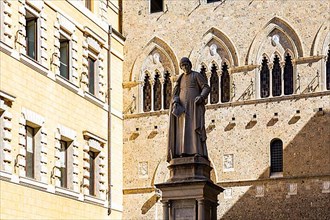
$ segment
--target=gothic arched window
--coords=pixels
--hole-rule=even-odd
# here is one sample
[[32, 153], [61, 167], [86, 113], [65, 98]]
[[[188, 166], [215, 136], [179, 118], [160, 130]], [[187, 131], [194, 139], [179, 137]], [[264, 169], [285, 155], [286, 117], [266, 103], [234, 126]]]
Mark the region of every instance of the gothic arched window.
[[211, 70], [210, 85], [211, 89], [210, 94], [210, 102], [211, 104], [215, 104], [219, 102], [219, 78], [217, 72], [217, 67], [213, 63]]
[[270, 145], [270, 160], [271, 158], [270, 165], [270, 172], [273, 173], [279, 172], [283, 172], [283, 143], [280, 139], [276, 139], [272, 141]]
[[153, 96], [154, 111], [157, 111], [161, 109], [161, 89], [160, 76], [158, 72], [157, 72], [154, 79], [153, 91], [154, 97]]
[[144, 112], [148, 112], [151, 111], [151, 90], [150, 77], [147, 73], [145, 76], [143, 88], [143, 110]]
[[266, 57], [263, 57], [261, 69], [260, 76], [260, 89], [261, 97], [264, 98], [269, 97], [270, 89], [270, 73], [268, 65], [268, 61]]
[[230, 98], [230, 78], [228, 70], [228, 66], [225, 61], [225, 63], [222, 66], [221, 84], [221, 102], [229, 102]]
[[330, 50], [329, 48], [327, 56], [326, 69], [326, 89], [329, 90], [330, 90]]
[[166, 71], [164, 77], [163, 94], [164, 109], [169, 109], [171, 101], [172, 85], [170, 78], [170, 75], [168, 71]]
[[278, 55], [275, 55], [274, 62], [273, 61], [272, 78], [272, 90], [273, 96], [280, 96], [282, 92], [282, 87], [281, 78], [282, 72], [280, 62]]
[[291, 57], [288, 53], [285, 58], [284, 75], [284, 93], [285, 95], [289, 95], [293, 94], [293, 67], [291, 59]]

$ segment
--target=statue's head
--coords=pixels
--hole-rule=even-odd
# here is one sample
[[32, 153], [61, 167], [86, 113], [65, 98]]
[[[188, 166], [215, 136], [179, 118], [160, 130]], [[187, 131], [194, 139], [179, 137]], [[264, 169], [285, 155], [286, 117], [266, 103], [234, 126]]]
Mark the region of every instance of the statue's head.
[[190, 60], [188, 59], [190, 58], [184, 57], [182, 59], [181, 57], [180, 63], [180, 67], [184, 72], [185, 74], [189, 74], [191, 71], [192, 65]]

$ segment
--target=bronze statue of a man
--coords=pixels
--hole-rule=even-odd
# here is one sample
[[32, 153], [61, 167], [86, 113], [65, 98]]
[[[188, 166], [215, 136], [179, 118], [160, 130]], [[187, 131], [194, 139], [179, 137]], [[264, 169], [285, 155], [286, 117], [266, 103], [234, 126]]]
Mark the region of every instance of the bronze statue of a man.
[[170, 111], [170, 116], [168, 140], [168, 146], [167, 161], [169, 162], [171, 159], [179, 157], [196, 156], [208, 157], [206, 145], [205, 116], [205, 100], [210, 92], [210, 88], [205, 77], [201, 73], [191, 70], [192, 66], [191, 62], [188, 58], [183, 57], [180, 62], [180, 67], [184, 73], [179, 76], [174, 86], [171, 106]]

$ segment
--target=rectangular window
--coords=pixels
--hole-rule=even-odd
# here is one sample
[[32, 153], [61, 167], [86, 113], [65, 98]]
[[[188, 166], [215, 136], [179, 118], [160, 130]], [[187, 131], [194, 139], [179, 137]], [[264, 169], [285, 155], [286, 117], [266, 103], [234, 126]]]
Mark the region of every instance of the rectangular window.
[[89, 92], [94, 95], [95, 95], [95, 68], [96, 60], [90, 57], [88, 57], [88, 82]]
[[89, 151], [89, 163], [90, 167], [89, 170], [90, 174], [89, 187], [89, 194], [94, 196], [96, 195], [95, 190], [95, 182], [96, 184], [95, 177], [95, 167], [96, 157], [96, 153], [91, 151]]
[[69, 40], [62, 35], [61, 34], [60, 41], [60, 75], [69, 80], [69, 74], [70, 70], [69, 59], [70, 55], [69, 54], [70, 51], [69, 46]]
[[163, 0], [151, 0], [150, 3], [150, 13], [162, 12], [163, 10]]
[[217, 2], [221, 0], [207, 0], [207, 3]]
[[60, 169], [61, 173], [61, 177], [60, 181], [61, 183], [61, 187], [66, 188], [68, 187], [67, 183], [68, 169], [68, 142], [61, 140], [60, 141], [60, 146], [61, 144], [60, 153], [60, 159], [61, 167]]
[[29, 126], [26, 126], [26, 167], [25, 165], [26, 172], [26, 176], [30, 178], [34, 178], [34, 167], [35, 149], [35, 129]]
[[37, 60], [37, 21], [38, 19], [30, 13], [27, 10], [26, 17], [26, 51], [28, 56], [35, 60]]

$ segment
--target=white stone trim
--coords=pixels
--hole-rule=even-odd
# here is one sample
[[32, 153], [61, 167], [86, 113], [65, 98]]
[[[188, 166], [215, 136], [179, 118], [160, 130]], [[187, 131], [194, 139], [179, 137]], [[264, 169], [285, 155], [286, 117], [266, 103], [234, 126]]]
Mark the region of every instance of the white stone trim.
[[26, 163], [25, 156], [26, 158], [26, 130], [25, 126], [28, 125], [34, 128], [38, 128], [39, 129], [37, 134], [35, 134], [35, 150], [34, 155], [35, 153], [34, 164], [34, 177], [36, 181], [40, 181], [44, 183], [48, 183], [48, 160], [47, 143], [48, 145], [47, 136], [47, 132], [44, 126], [45, 121], [44, 117], [33, 111], [22, 107], [22, 113], [19, 122], [19, 144], [20, 148], [18, 153], [18, 157], [19, 163], [17, 164], [19, 172], [19, 175], [25, 177], [26, 175], [25, 169]]
[[56, 74], [55, 76], [56, 82], [57, 82], [64, 87], [70, 90], [75, 93], [79, 93], [79, 87], [77, 86], [73, 83], [61, 76], [62, 75]]
[[61, 172], [60, 171], [61, 166], [60, 161], [61, 156], [60, 149], [61, 148], [60, 141], [62, 140], [67, 141], [71, 141], [72, 143], [68, 147], [67, 152], [69, 155], [69, 159], [67, 162], [67, 174], [68, 172], [67, 181], [67, 185], [68, 189], [70, 189], [76, 192], [79, 192], [79, 177], [78, 179], [79, 171], [79, 157], [79, 144], [76, 139], [77, 135], [75, 131], [67, 127], [62, 125], [58, 125], [55, 134], [55, 160], [54, 173], [53, 177], [55, 180], [55, 186], [60, 187]]
[[[106, 175], [105, 172], [105, 159], [104, 146], [106, 142], [105, 139], [103, 139], [87, 131], [84, 131], [83, 134], [86, 141], [84, 146], [83, 161], [84, 159], [83, 166], [84, 171], [83, 180], [83, 192], [85, 195], [89, 195], [89, 188], [90, 180], [89, 182], [90, 177], [89, 172], [90, 167], [89, 160], [89, 156], [88, 152], [90, 151], [98, 153], [97, 157], [95, 159], [95, 191], [96, 197], [105, 200], [106, 198], [106, 189], [105, 180], [104, 176]], [[102, 142], [98, 141], [101, 140]]]
[[6, 171], [7, 172], [12, 173], [12, 164], [13, 160], [12, 153], [12, 143], [11, 145], [12, 137], [12, 119], [13, 117], [10, 111], [13, 98], [9, 95], [5, 93], [1, 92], [0, 93], [0, 113], [3, 112], [0, 115], [0, 170]]
[[11, 48], [13, 47], [13, 36], [12, 27], [13, 23], [12, 16], [12, 10], [11, 5], [12, 5], [11, 1], [7, 0], [2, 0], [4, 1], [0, 1], [0, 15], [1, 25], [0, 23], [1, 33], [0, 40], [2, 41]]

